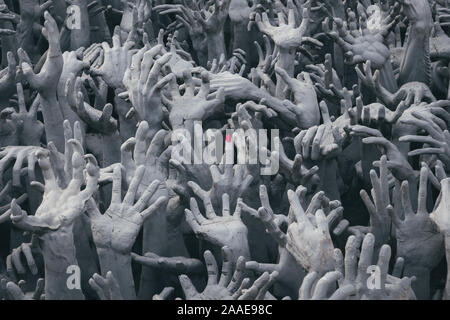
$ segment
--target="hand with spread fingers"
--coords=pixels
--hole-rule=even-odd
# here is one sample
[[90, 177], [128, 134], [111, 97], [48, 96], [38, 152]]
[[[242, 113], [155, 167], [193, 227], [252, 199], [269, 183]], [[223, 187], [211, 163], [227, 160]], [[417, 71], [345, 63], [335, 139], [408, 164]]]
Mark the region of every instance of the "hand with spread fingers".
[[220, 112], [220, 109], [224, 101], [224, 94], [223, 89], [219, 89], [215, 94], [213, 98], [208, 97], [211, 93], [209, 73], [205, 72], [202, 72], [202, 82], [200, 88], [197, 89], [192, 79], [191, 71], [185, 71], [183, 74], [185, 89], [183, 96], [180, 94], [180, 90], [177, 84], [175, 77], [171, 78], [168, 85], [169, 89], [170, 97], [165, 97], [163, 94], [163, 102], [169, 110], [169, 121], [173, 129], [184, 128], [191, 130], [194, 121], [202, 121], [216, 113]]
[[450, 87], [450, 22], [450, 10], [445, 0], [354, 1], [322, 0], [188, 0], [166, 1], [138, 0], [0, 0], [0, 237], [0, 298], [22, 300], [36, 299], [59, 300], [369, 300], [450, 299], [450, 273], [445, 270], [450, 261]]
[[206, 217], [201, 213], [195, 198], [191, 198], [190, 203], [190, 209], [185, 209], [186, 221], [196, 235], [198, 237], [220, 247], [224, 246], [228, 246], [234, 257], [242, 256], [248, 258], [250, 254], [248, 244], [247, 234], [248, 232], [246, 225], [241, 221], [241, 210], [240, 199], [237, 200], [237, 204], [233, 214], [230, 213], [230, 205], [228, 193], [223, 194], [222, 199], [222, 215], [217, 215], [212, 205], [210, 196], [198, 190], [195, 185], [190, 182], [188, 184], [202, 201], [205, 209], [205, 213]]
[[162, 46], [158, 45], [150, 49], [145, 46], [132, 56], [131, 64], [124, 73], [123, 83], [127, 90], [128, 96], [140, 121], [147, 121], [153, 130], [160, 129], [163, 118], [162, 101], [161, 92], [164, 87], [171, 79], [171, 74], [161, 78], [161, 70], [168, 62], [171, 56], [167, 53], [157, 58], [157, 55], [161, 54], [162, 50]]
[[255, 15], [255, 22], [259, 30], [263, 33], [269, 36], [280, 49], [288, 50], [300, 46], [303, 41], [305, 40], [306, 34], [310, 20], [309, 16], [311, 8], [309, 7], [301, 8], [302, 16], [301, 24], [297, 26], [297, 20], [293, 9], [289, 10], [286, 24], [286, 16], [284, 12], [277, 12], [278, 20], [278, 26], [274, 26], [271, 22], [266, 12], [261, 14], [257, 13]]
[[288, 226], [286, 238], [286, 248], [292, 254], [296, 260], [303, 268], [309, 272], [316, 271], [320, 276], [333, 269], [333, 250], [334, 246], [330, 236], [328, 222], [325, 214], [322, 209], [312, 212], [310, 216], [306, 214], [295, 191], [289, 190], [288, 195], [292, 213], [292, 221]]
[[123, 297], [120, 291], [120, 287], [116, 279], [111, 271], [107, 271], [105, 278], [98, 274], [94, 274], [89, 280], [89, 284], [91, 287], [97, 294], [100, 300], [123, 300]]
[[389, 263], [391, 256], [391, 250], [390, 246], [386, 244], [381, 247], [378, 255], [374, 255], [375, 236], [369, 232], [363, 239], [362, 244], [357, 240], [355, 236], [350, 236], [347, 241], [345, 248], [345, 257], [340, 249], [335, 249], [334, 253], [335, 265], [335, 270], [344, 275], [344, 277], [338, 280], [339, 288], [343, 289], [352, 286], [355, 293], [349, 296], [349, 300], [415, 300], [415, 295], [411, 293], [411, 283], [415, 278], [404, 277], [400, 279], [389, 275]]
[[261, 221], [272, 238], [278, 245], [278, 259], [276, 263], [260, 263], [256, 261], [250, 261], [246, 262], [246, 268], [259, 274], [276, 272], [278, 272], [277, 282], [274, 288], [274, 292], [278, 293], [283, 296], [287, 295], [294, 298], [298, 291], [301, 280], [305, 273], [304, 269], [298, 263], [290, 252], [286, 248], [286, 235], [281, 231], [281, 227], [287, 223], [287, 217], [281, 214], [274, 214], [270, 204], [267, 189], [264, 185], [260, 185], [260, 196], [261, 206], [257, 211], [243, 203], [242, 210]]
[[444, 253], [444, 239], [437, 226], [431, 218], [427, 209], [428, 179], [428, 171], [423, 165], [420, 172], [420, 178], [416, 213], [411, 202], [409, 192], [408, 182], [404, 181], [401, 185], [401, 207], [394, 209], [391, 205], [387, 209], [392, 218], [392, 222], [395, 227], [395, 233], [397, 241], [397, 256], [404, 258], [404, 276], [416, 276], [416, 280], [413, 284], [414, 291], [419, 299], [426, 299], [430, 298], [429, 287], [429, 273], [439, 262], [442, 258]]
[[120, 37], [120, 28], [116, 26], [112, 40], [112, 47], [105, 42], [102, 43], [103, 55], [103, 65], [91, 67], [89, 71], [92, 75], [101, 76], [107, 84], [115, 90], [123, 90], [124, 88], [123, 79], [126, 71], [131, 64], [132, 58], [136, 50], [131, 50], [135, 44], [131, 37], [127, 38], [122, 44]]
[[[75, 255], [75, 248], [73, 234], [73, 229], [75, 221], [83, 212], [86, 203], [97, 189], [97, 183], [99, 172], [95, 158], [91, 155], [86, 155], [87, 166], [78, 146], [72, 156], [71, 167], [71, 180], [65, 188], [60, 187], [56, 178], [56, 167], [50, 162], [50, 151], [40, 151], [36, 154], [45, 182], [43, 199], [34, 216], [28, 215], [26, 211], [22, 210], [13, 198], [11, 205], [11, 219], [14, 225], [21, 229], [35, 233], [39, 236], [45, 263], [45, 291], [46, 299], [80, 299], [84, 298], [81, 290], [71, 290], [65, 285], [66, 279], [62, 277], [60, 272], [67, 269], [68, 265], [78, 265], [77, 259]], [[76, 145], [78, 141], [72, 140], [69, 142]], [[86, 166], [86, 178], [83, 173]], [[64, 250], [61, 255], [59, 250]], [[84, 183], [85, 188], [81, 190]]]
[[[334, 291], [334, 287], [335, 283], [344, 276], [338, 271], [329, 271], [325, 275], [318, 279], [318, 276], [316, 272], [311, 272], [307, 274], [303, 280], [302, 285], [299, 291], [299, 300], [347, 300], [350, 296], [354, 294], [356, 290], [352, 285], [343, 286], [335, 290]], [[329, 292], [333, 292], [330, 296]]]
[[[421, 112], [413, 112], [411, 119], [404, 119], [403, 123], [414, 125], [415, 127], [424, 131], [428, 134], [427, 136], [419, 135], [406, 135], [399, 138], [399, 141], [414, 143], [423, 143], [422, 147], [411, 151], [407, 154], [410, 156], [425, 155], [435, 155], [444, 163], [446, 167], [450, 167], [450, 135], [446, 125], [450, 119], [448, 112], [442, 108], [430, 108], [428, 112], [432, 113], [428, 116]], [[441, 118], [441, 117], [448, 121], [446, 124]]]
[[[185, 295], [186, 300], [265, 300], [267, 291], [275, 282], [278, 275], [276, 271], [270, 274], [266, 272], [257, 279], [252, 284], [250, 279], [246, 277], [245, 268], [245, 258], [239, 257], [236, 262], [232, 260], [232, 255], [229, 248], [225, 246], [222, 249], [222, 258], [223, 260], [221, 273], [218, 280], [218, 268], [216, 260], [210, 251], [204, 251], [204, 257], [206, 266], [208, 273], [208, 279], [207, 284], [203, 291], [199, 293], [187, 275], [180, 275], [179, 278], [181, 286]], [[233, 265], [235, 264], [235, 269], [233, 274]]]
[[8, 294], [10, 300], [45, 300], [44, 287], [45, 282], [43, 278], [39, 278], [36, 283], [35, 291], [31, 292], [25, 292], [23, 289], [25, 285], [24, 281], [22, 280], [17, 284], [11, 281], [6, 283], [6, 290]]

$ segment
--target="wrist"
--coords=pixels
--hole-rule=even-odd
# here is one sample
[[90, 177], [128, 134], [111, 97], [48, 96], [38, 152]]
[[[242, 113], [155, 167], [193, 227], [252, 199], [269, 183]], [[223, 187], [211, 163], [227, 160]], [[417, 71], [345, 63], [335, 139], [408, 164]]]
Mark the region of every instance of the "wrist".
[[77, 264], [76, 255], [76, 251], [73, 237], [72, 226], [68, 227], [60, 227], [58, 230], [49, 232], [40, 237], [42, 250], [42, 253], [45, 259], [46, 269], [55, 273], [65, 273], [68, 266]]
[[171, 254], [173, 256], [189, 256], [189, 254], [184, 241], [183, 234], [183, 233], [180, 226], [168, 226], [167, 231], [167, 252]]
[[246, 91], [248, 99], [258, 102], [262, 99], [264, 99], [268, 101], [272, 101], [274, 98], [266, 91], [252, 84], [252, 86]]
[[112, 271], [114, 264], [115, 256], [116, 252], [111, 248], [107, 247], [102, 247], [96, 244], [98, 257], [99, 259], [101, 273], [104, 277], [108, 271]]
[[403, 271], [403, 275], [408, 277], [415, 276], [418, 278], [425, 278], [423, 277], [429, 278], [430, 273], [430, 269], [428, 267], [419, 265], [418, 266], [416, 262], [410, 263], [412, 262], [409, 263], [405, 261], [404, 269]]
[[[279, 51], [280, 57], [276, 64], [278, 68], [279, 67], [283, 69], [292, 77], [294, 73], [295, 61], [295, 53], [296, 53], [295, 49], [279, 47]], [[277, 81], [279, 77], [280, 79], [282, 78], [277, 75]]]
[[[45, 267], [45, 295], [47, 300], [83, 300], [84, 296], [79, 285], [80, 284], [78, 263], [76, 257], [76, 251], [73, 236], [72, 227], [62, 227], [56, 231], [49, 232], [40, 237], [41, 241], [42, 254], [44, 259]], [[76, 276], [78, 267], [78, 280]], [[71, 281], [72, 276], [75, 281]]]
[[[276, 64], [276, 66], [286, 71], [289, 76], [293, 77], [294, 73], [295, 59], [295, 50], [289, 48], [285, 48], [279, 47], [279, 59]], [[284, 98], [284, 94], [287, 84], [277, 72], [276, 77], [277, 81], [276, 84], [275, 95], [280, 98]]]
[[389, 58], [388, 58], [379, 70], [380, 72], [380, 85], [384, 87], [387, 91], [391, 93], [395, 93], [398, 89], [398, 87], [392, 66], [390, 61]]
[[450, 230], [441, 231], [443, 230], [440, 231], [444, 234], [445, 248], [445, 252], [447, 263], [447, 276], [445, 289], [444, 296], [444, 300], [449, 300], [450, 298]]
[[52, 49], [54, 50], [49, 51], [48, 55], [48, 59], [56, 60], [60, 58], [62, 58], [62, 53], [60, 49], [58, 48], [56, 49]]
[[243, 19], [245, 20], [241, 20], [233, 22], [232, 21], [233, 30], [234, 44], [233, 48], [240, 48], [239, 45], [243, 46], [248, 49], [250, 48], [250, 44], [251, 42], [249, 40], [250, 34], [248, 31], [248, 26], [249, 20], [247, 19]]
[[429, 268], [422, 266], [416, 264], [418, 263], [405, 263], [403, 274], [403, 276], [410, 277], [414, 276], [416, 279], [412, 284], [412, 288], [415, 294], [419, 300], [428, 299], [430, 298], [430, 272], [431, 272]]
[[136, 299], [136, 295], [134, 282], [131, 265], [132, 260], [131, 253], [124, 253], [118, 252], [110, 248], [103, 247], [105, 248], [97, 248], [97, 252], [99, 257], [99, 261], [102, 275], [105, 276], [108, 271], [111, 271], [115, 277], [119, 285], [120, 291], [124, 299]]
[[219, 59], [221, 55], [222, 54], [226, 55], [226, 54], [223, 31], [221, 30], [217, 32], [208, 32], [206, 36], [207, 40], [208, 52], [208, 60], [211, 61], [215, 58]]
[[279, 98], [274, 97], [266, 91], [253, 85], [252, 90], [247, 90], [247, 96], [249, 100], [253, 100], [258, 102], [262, 99], [265, 99], [265, 105], [278, 113], [278, 117], [289, 125], [292, 126], [298, 126], [297, 120], [295, 114], [286, 108], [282, 100], [278, 99]]

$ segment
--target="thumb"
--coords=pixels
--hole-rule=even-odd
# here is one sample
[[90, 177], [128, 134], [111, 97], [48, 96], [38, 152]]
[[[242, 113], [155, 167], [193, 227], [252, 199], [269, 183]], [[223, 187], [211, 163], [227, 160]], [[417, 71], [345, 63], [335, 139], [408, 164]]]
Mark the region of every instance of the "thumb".
[[13, 300], [25, 300], [25, 296], [23, 292], [18, 285], [17, 285], [13, 282], [11, 281], [7, 283], [6, 288], [7, 291], [10, 296]]
[[23, 73], [26, 79], [33, 88], [37, 88], [38, 83], [37, 82], [36, 76], [31, 66], [26, 62], [22, 62], [21, 66]]

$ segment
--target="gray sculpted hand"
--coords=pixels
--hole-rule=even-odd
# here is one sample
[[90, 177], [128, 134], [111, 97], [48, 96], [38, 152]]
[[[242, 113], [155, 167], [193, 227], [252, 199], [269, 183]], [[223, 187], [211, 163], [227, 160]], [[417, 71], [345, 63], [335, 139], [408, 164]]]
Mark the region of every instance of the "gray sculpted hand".
[[138, 200], [135, 200], [138, 189], [145, 171], [145, 166], [138, 167], [122, 201], [122, 170], [120, 166], [115, 166], [113, 174], [111, 204], [104, 214], [101, 213], [91, 199], [86, 208], [90, 218], [93, 237], [97, 247], [104, 247], [112, 249], [123, 254], [130, 253], [132, 247], [144, 221], [164, 203], [166, 199], [162, 196], [151, 203], [149, 202], [158, 187], [160, 181], [156, 180], [151, 183], [145, 190]]

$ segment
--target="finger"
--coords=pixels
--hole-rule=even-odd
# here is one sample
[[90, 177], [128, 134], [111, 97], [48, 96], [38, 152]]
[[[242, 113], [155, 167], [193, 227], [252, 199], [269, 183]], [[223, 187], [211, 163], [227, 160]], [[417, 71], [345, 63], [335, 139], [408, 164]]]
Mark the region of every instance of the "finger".
[[21, 246], [21, 250], [27, 262], [27, 264], [32, 274], [35, 275], [39, 272], [38, 271], [35, 260], [34, 260], [30, 246], [25, 244], [22, 244]]
[[153, 195], [159, 186], [160, 185], [160, 181], [158, 180], [154, 180], [145, 190], [144, 192], [133, 207], [135, 210], [139, 212], [143, 210], [147, 205], [150, 199]]
[[90, 278], [88, 282], [90, 286], [97, 294], [101, 301], [102, 300], [107, 300], [103, 290], [102, 289], [95, 281], [93, 278]]
[[386, 209], [387, 212], [390, 216], [393, 223], [396, 228], [399, 228], [401, 225], [402, 221], [399, 217], [394, 209], [391, 205], [388, 205]]
[[[337, 248], [335, 248], [333, 253], [334, 259], [334, 266], [335, 270], [343, 274], [345, 273], [344, 264], [344, 258], [341, 250]], [[347, 278], [346, 279], [347, 281]]]
[[42, 151], [38, 151], [36, 154], [38, 161], [40, 167], [43, 174], [46, 188], [51, 189], [55, 189], [57, 186], [56, 179], [54, 175], [53, 171], [51, 167], [48, 151], [46, 152]]
[[292, 209], [298, 223], [305, 223], [310, 224], [310, 222], [305, 213], [301, 205], [297, 196], [294, 191], [290, 190], [288, 192], [288, 198]]
[[18, 285], [11, 281], [9, 281], [6, 285], [6, 289], [12, 300], [25, 300], [25, 295]]
[[222, 248], [222, 258], [223, 260], [221, 274], [220, 278], [219, 283], [218, 285], [222, 287], [227, 287], [230, 283], [231, 279], [233, 275], [232, 271], [233, 267], [232, 254], [231, 249], [227, 247], [226, 246]]
[[401, 199], [402, 205], [404, 209], [405, 215], [405, 219], [412, 216], [414, 213], [410, 199], [409, 186], [409, 185], [408, 181], [403, 181], [401, 185]]
[[260, 218], [264, 224], [267, 230], [274, 240], [277, 242], [279, 246], [284, 247], [286, 244], [287, 240], [286, 236], [281, 230], [275, 222], [273, 213], [271, 214], [263, 207], [258, 208], [258, 213]]
[[236, 300], [240, 299], [245, 291], [251, 286], [251, 282], [249, 278], [245, 278], [242, 282], [239, 288], [238, 289], [232, 296], [233, 299]]
[[140, 184], [145, 172], [145, 165], [144, 167], [143, 165], [138, 167], [130, 183], [130, 185], [126, 194], [122, 203], [132, 206], [134, 203], [135, 198]]
[[247, 290], [245, 292], [238, 300], [254, 300], [263, 286], [270, 281], [270, 277], [269, 273], [265, 272], [256, 280], [255, 281], [251, 287]]
[[[162, 67], [168, 63], [172, 56], [172, 54], [170, 53], [166, 53], [161, 57], [156, 60], [151, 69], [146, 83], [148, 88], [149, 87], [150, 87], [152, 83], [156, 83], [159, 75], [161, 74], [161, 71]], [[173, 78], [169, 77], [166, 77], [165, 83], [168, 83]], [[159, 88], [163, 85], [159, 84]]]
[[347, 284], [335, 291], [328, 300], [345, 300], [347, 299], [351, 296], [356, 294], [356, 290], [355, 286], [351, 284]]
[[82, 201], [86, 202], [88, 199], [92, 197], [93, 193], [97, 191], [98, 188], [99, 170], [96, 160], [94, 156], [90, 154], [88, 154], [84, 157], [87, 161], [87, 163], [85, 172], [87, 173], [86, 178], [86, 185], [85, 189], [80, 192], [79, 195]]
[[186, 221], [196, 235], [198, 235], [200, 232], [200, 225], [194, 216], [194, 215], [191, 210], [187, 209], [185, 209], [185, 217]]
[[318, 282], [315, 288], [313, 297], [311, 298], [314, 300], [323, 300], [327, 299], [327, 295], [330, 290], [341, 277], [342, 279], [342, 274], [336, 271], [330, 271], [325, 274]]
[[204, 253], [204, 257], [207, 270], [208, 278], [207, 284], [208, 286], [215, 285], [217, 284], [218, 270], [217, 263], [214, 257], [210, 251], [206, 250]]
[[310, 158], [310, 153], [311, 145], [318, 128], [318, 126], [313, 126], [307, 130], [307, 132], [302, 142], [302, 155], [304, 159], [306, 159]]
[[193, 190], [195, 194], [201, 198], [204, 204], [205, 209], [206, 213], [206, 217], [209, 219], [214, 219], [216, 216], [214, 209], [212, 205], [210, 197], [207, 193], [207, 192], [200, 188], [200, 186], [194, 182], [192, 181], [188, 181], [188, 186]]
[[318, 276], [317, 272], [312, 271], [308, 273], [303, 280], [302, 284], [299, 290], [299, 300], [309, 300], [311, 297], [312, 288], [316, 281]]
[[344, 268], [345, 272], [345, 277], [346, 281], [353, 282], [356, 280], [357, 272], [357, 251], [358, 245], [357, 240], [355, 236], [350, 236], [347, 241], [345, 248]]
[[20, 113], [26, 113], [27, 111], [24, 97], [22, 84], [20, 82], [16, 84], [18, 100], [19, 110]]
[[[82, 156], [78, 151], [74, 151], [72, 157], [71, 161], [72, 163], [72, 179], [69, 184], [67, 189], [72, 193], [78, 193], [84, 181], [83, 171], [85, 166], [85, 162]], [[76, 140], [72, 139], [69, 141], [73, 144], [78, 143]]]
[[208, 221], [206, 220], [200, 212], [197, 202], [195, 199], [196, 198], [191, 197], [190, 200], [190, 208], [197, 222], [201, 225], [203, 224]]
[[34, 181], [36, 180], [35, 173], [35, 166], [37, 161], [35, 153], [32, 152], [28, 154], [27, 159], [27, 164], [28, 180], [30, 181]]
[[73, 130], [74, 134], [74, 139], [79, 143], [81, 150], [79, 151], [81, 155], [82, 154], [84, 153], [83, 148], [84, 143], [83, 138], [84, 135], [83, 134], [80, 122], [79, 121], [75, 121]]
[[376, 208], [375, 206], [370, 199], [369, 195], [367, 193], [363, 188], [360, 192], [360, 196], [370, 215], [371, 216], [376, 216]]
[[[370, 178], [371, 182], [374, 192], [374, 199], [376, 209], [375, 213], [383, 212], [381, 211], [384, 210], [385, 204], [383, 197], [383, 193], [387, 191], [388, 190], [382, 190], [382, 187], [375, 170], [371, 169], [369, 175], [370, 173]], [[387, 187], [386, 185], [383, 187]]]
[[195, 87], [195, 83], [194, 83], [192, 78], [191, 71], [189, 70], [184, 70], [183, 72], [183, 76], [184, 82], [186, 86], [186, 90], [185, 94], [187, 93], [190, 95], [194, 95]]
[[175, 289], [172, 287], [166, 287], [158, 294], [153, 296], [152, 300], [168, 300], [169, 297], [174, 293]]
[[6, 259], [6, 270], [8, 275], [11, 280], [12, 278], [15, 282], [17, 279], [14, 267], [13, 268], [12, 257], [11, 255], [8, 255]]
[[264, 300], [266, 299], [266, 295], [270, 287], [276, 282], [279, 275], [278, 271], [275, 271], [270, 274], [269, 279], [266, 283], [265, 282], [254, 299], [257, 300]]
[[39, 300], [44, 292], [45, 286], [45, 281], [43, 278], [39, 278], [37, 281], [35, 291], [33, 292], [32, 299], [35, 300]]
[[385, 288], [384, 287], [386, 283], [389, 266], [389, 262], [391, 257], [391, 249], [389, 245], [386, 244], [381, 247], [378, 260], [377, 265], [380, 269], [381, 288]]
[[13, 174], [12, 181], [12, 185], [15, 187], [20, 187], [21, 185], [21, 171], [24, 160], [24, 152], [19, 152], [17, 155], [16, 160], [13, 167], [12, 174]]
[[396, 260], [392, 273], [392, 276], [399, 278], [401, 278], [403, 273], [404, 263], [404, 258], [400, 257], [399, 256]]
[[306, 211], [306, 215], [314, 215], [316, 211], [320, 208], [321, 208], [323, 200], [325, 196], [325, 192], [324, 191], [320, 191], [316, 193], [315, 193], [313, 197], [311, 199]]
[[167, 202], [168, 198], [165, 196], [161, 196], [149, 207], [140, 213], [139, 213], [135, 216], [135, 220], [137, 220], [139, 224], [140, 223], [145, 220], [159, 209], [167, 204]]
[[187, 275], [181, 274], [178, 278], [180, 281], [181, 289], [183, 289], [184, 294], [186, 298], [186, 300], [190, 300], [196, 297], [198, 293], [191, 281]]
[[22, 250], [17, 249], [13, 249], [12, 253], [11, 254], [11, 260], [13, 265], [15, 269], [18, 274], [25, 274], [26, 272], [24, 267], [21, 261], [21, 255], [20, 257], [21, 251]]
[[331, 123], [328, 107], [325, 101], [321, 101], [319, 105], [320, 110], [322, 115], [323, 122], [324, 124], [328, 124]]
[[364, 238], [361, 249], [360, 258], [358, 265], [358, 277], [361, 277], [366, 275], [369, 266], [372, 265], [373, 253], [374, 252], [375, 238], [372, 233], [368, 233]]
[[428, 215], [426, 204], [427, 200], [428, 177], [428, 171], [426, 167], [422, 166], [420, 172], [419, 184], [418, 197], [418, 208], [417, 212], [421, 214], [425, 214]]
[[268, 213], [273, 213], [273, 211], [272, 211], [266, 186], [262, 184], [259, 189], [259, 194], [261, 203], [265, 210], [266, 209]]
[[120, 165], [114, 167], [112, 181], [112, 182], [111, 203], [118, 204], [122, 202], [121, 194], [122, 186], [122, 169]]
[[245, 274], [246, 265], [245, 258], [241, 256], [237, 259], [235, 271], [233, 274], [233, 276], [227, 288], [229, 292], [234, 293], [237, 291], [244, 278]]
[[313, 140], [312, 144], [311, 155], [311, 160], [318, 160], [321, 153], [320, 152], [321, 144], [323, 135], [324, 135], [326, 128], [324, 125], [320, 125], [318, 128]]
[[317, 226], [320, 231], [321, 231], [323, 235], [329, 235], [328, 222], [324, 212], [320, 209], [321, 210], [317, 210], [316, 214], [315, 214]]

